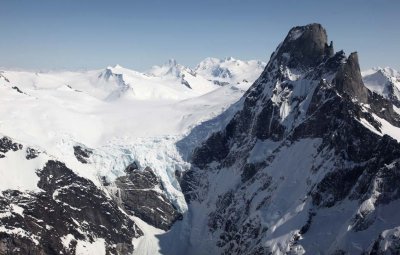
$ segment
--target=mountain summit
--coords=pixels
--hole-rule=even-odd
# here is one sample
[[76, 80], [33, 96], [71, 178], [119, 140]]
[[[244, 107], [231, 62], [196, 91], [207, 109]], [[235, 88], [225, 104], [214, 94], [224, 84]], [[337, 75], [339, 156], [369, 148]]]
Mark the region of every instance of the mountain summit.
[[328, 45], [326, 30], [319, 24], [314, 23], [306, 26], [299, 26], [291, 29], [283, 42], [274, 53], [274, 57], [277, 58], [279, 64], [284, 64], [291, 68], [306, 68], [315, 66], [323, 60], [332, 56], [333, 54], [333, 46], [332, 42]]
[[[292, 28], [273, 54], [264, 71], [239, 102], [232, 107], [238, 110], [219, 131], [210, 134], [207, 140], [194, 150], [191, 158], [192, 168], [184, 175], [181, 185], [189, 205], [188, 222], [194, 230], [203, 230], [190, 233], [191, 246], [189, 254], [197, 254], [196, 249], [212, 254], [306, 254], [378, 254], [395, 250], [400, 241], [400, 218], [394, 215], [400, 207], [398, 186], [400, 182], [400, 145], [394, 138], [399, 139], [400, 127], [399, 117], [390, 101], [366, 88], [363, 83], [356, 52], [347, 57], [342, 51], [335, 53], [331, 42], [328, 46], [326, 30], [319, 23]], [[195, 216], [200, 210], [205, 217]]]

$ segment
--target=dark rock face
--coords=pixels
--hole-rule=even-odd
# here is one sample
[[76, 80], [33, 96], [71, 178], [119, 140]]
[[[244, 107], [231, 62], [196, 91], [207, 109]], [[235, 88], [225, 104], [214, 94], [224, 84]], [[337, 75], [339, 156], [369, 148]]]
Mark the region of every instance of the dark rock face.
[[[309, 68], [317, 65], [325, 58], [331, 57], [333, 52], [333, 46], [332, 42], [328, 47], [327, 35], [325, 29], [319, 24], [310, 24], [310, 25], [292, 28], [289, 32], [282, 45], [276, 53], [282, 60], [286, 58], [286, 65], [290, 68], [297, 68], [302, 67]], [[290, 59], [286, 57], [290, 55]]]
[[[104, 239], [107, 254], [129, 254], [133, 251], [132, 238], [137, 238], [143, 234], [131, 219], [120, 211], [116, 203], [109, 198], [91, 182], [76, 175], [61, 162], [49, 160], [43, 169], [38, 171], [40, 179], [38, 186], [44, 191], [37, 193], [24, 193], [13, 190], [4, 191], [0, 198], [1, 212], [10, 216], [0, 218], [1, 225], [4, 229], [0, 235], [0, 254], [31, 254], [35, 255], [50, 254], [75, 254], [76, 244], [81, 240], [91, 243], [99, 238]], [[73, 236], [68, 246], [64, 246], [62, 240], [69, 234]], [[20, 210], [13, 209], [17, 206]]]
[[357, 53], [351, 53], [346, 63], [342, 67], [337, 74], [333, 82], [338, 89], [356, 98], [363, 103], [368, 103], [368, 90], [363, 83], [359, 65]]
[[394, 111], [393, 107], [394, 103], [393, 105], [390, 100], [386, 99], [379, 95], [378, 94], [369, 92], [369, 98], [368, 98], [371, 109], [373, 113], [377, 115], [377, 116], [386, 120], [390, 123], [395, 126], [400, 126], [400, 118], [398, 114]]
[[78, 161], [79, 161], [84, 164], [87, 164], [88, 162], [88, 160], [93, 152], [91, 149], [84, 147], [80, 145], [75, 145], [77, 146], [73, 146], [74, 152], [74, 154]]
[[[49, 159], [43, 169], [35, 170], [40, 179], [37, 185], [41, 192], [23, 192], [12, 190], [3, 191], [0, 197], [0, 250], [0, 254], [74, 254], [80, 245], [88, 245], [99, 240], [104, 243], [106, 254], [116, 254], [123, 255], [132, 254], [133, 250], [132, 239], [144, 235], [128, 214], [135, 215], [150, 224], [161, 229], [168, 230], [176, 220], [181, 220], [182, 216], [165, 195], [164, 189], [160, 180], [149, 167], [139, 171], [140, 167], [136, 161], [129, 165], [125, 171], [127, 175], [119, 178], [113, 184], [107, 183], [110, 192], [117, 190], [113, 199], [102, 190], [89, 180], [78, 176], [62, 162]], [[4, 157], [11, 153], [20, 153], [24, 146], [7, 137], [3, 137], [0, 141], [0, 154]], [[89, 163], [93, 150], [81, 145], [73, 146], [75, 155], [81, 163]], [[47, 158], [46, 153], [31, 147], [25, 147], [26, 160], [34, 160], [40, 155]]]
[[187, 87], [187, 88], [192, 89], [192, 88], [189, 83], [185, 78], [185, 76], [183, 73], [181, 79], [181, 84], [182, 84]]
[[6, 153], [9, 151], [14, 151], [21, 150], [23, 147], [24, 146], [18, 143], [13, 142], [10, 138], [6, 137], [4, 137], [0, 139], [0, 152], [2, 153]]
[[143, 170], [139, 170], [136, 165], [135, 169], [131, 164], [128, 168], [126, 176], [120, 177], [114, 182], [118, 189], [114, 194], [117, 200], [120, 201], [121, 206], [128, 212], [140, 218], [149, 224], [164, 230], [168, 230], [176, 220], [180, 219], [182, 216], [164, 194], [163, 192], [164, 189], [159, 179], [150, 168], [146, 168]]
[[[203, 210], [208, 211], [208, 232], [219, 238], [214, 244], [222, 254], [253, 254], [259, 250], [268, 253], [298, 254], [304, 249], [311, 254], [323, 251], [329, 254], [352, 254], [355, 250], [348, 244], [336, 244], [319, 250], [302, 240], [304, 236], [316, 243], [328, 239], [333, 243], [339, 238], [354, 238], [350, 233], [366, 232], [375, 239], [377, 230], [383, 231], [388, 227], [380, 222], [385, 216], [379, 216], [379, 208], [392, 203], [400, 198], [397, 187], [400, 181], [399, 168], [400, 144], [391, 137], [378, 135], [382, 128], [379, 118], [384, 119], [396, 127], [400, 127], [399, 118], [390, 101], [370, 91], [364, 86], [360, 72], [357, 54], [353, 52], [347, 59], [343, 52], [333, 53], [332, 42], [328, 47], [326, 32], [319, 24], [313, 24], [306, 26], [293, 28], [271, 58], [261, 76], [244, 95], [241, 108], [223, 129], [211, 135], [199, 148], [195, 149], [192, 158], [192, 168], [182, 177], [181, 186], [191, 210], [191, 203], [202, 204]], [[321, 214], [340, 206], [348, 200], [356, 209], [342, 220], [351, 222], [348, 231], [340, 235], [335, 226], [331, 226], [331, 236], [315, 235], [317, 227], [314, 222], [325, 218]], [[283, 218], [291, 214], [287, 224], [274, 219], [275, 214]], [[294, 203], [309, 210], [297, 211], [289, 207]], [[372, 238], [361, 245], [365, 251], [373, 244]], [[221, 189], [214, 179], [228, 180]], [[276, 235], [288, 235], [284, 241], [276, 241]], [[293, 179], [300, 166], [303, 172]], [[301, 188], [293, 188], [292, 182], [296, 182]], [[304, 155], [304, 158], [295, 158], [296, 154]], [[400, 222], [392, 221], [393, 228]], [[282, 224], [284, 230], [278, 230]], [[368, 123], [368, 128], [362, 123]]]
[[[21, 150], [23, 149], [23, 145], [12, 141], [9, 137], [4, 137], [0, 139], [0, 158], [4, 158], [6, 153], [10, 151], [16, 151]], [[41, 152], [37, 150], [30, 147], [27, 147], [26, 150], [26, 159], [28, 160], [36, 158], [40, 153]]]
[[2, 74], [3, 72], [4, 71], [0, 71], [0, 78], [4, 79], [5, 81], [9, 83], [10, 82], [9, 79]]
[[20, 90], [17, 86], [13, 86], [12, 89], [16, 90], [18, 93], [25, 94], [24, 92]]
[[36, 158], [40, 153], [41, 152], [33, 148], [27, 147], [26, 152], [26, 159], [28, 160]]
[[139, 167], [137, 162], [134, 162], [130, 164], [126, 167], [125, 172], [128, 174], [130, 174], [137, 170], [139, 170]]
[[222, 86], [229, 85], [229, 82], [225, 82], [216, 80], [213, 80], [213, 82], [215, 85]]
[[[355, 160], [361, 160], [366, 163], [361, 166], [345, 169], [338, 169], [327, 174], [317, 186], [312, 195], [315, 204], [330, 207], [341, 201], [350, 195], [350, 199], [359, 199], [366, 200], [367, 192], [374, 178], [387, 178], [387, 174], [392, 173], [393, 180], [385, 180], [388, 186], [378, 188], [379, 196], [375, 200], [376, 205], [391, 201], [399, 198], [399, 193], [389, 186], [389, 182], [394, 184], [400, 181], [398, 168], [397, 167], [398, 163], [393, 163], [394, 160], [400, 156], [400, 146], [395, 140], [388, 136], [384, 136], [383, 139], [368, 140], [371, 142], [376, 142], [369, 145], [365, 151], [356, 151], [362, 153], [358, 156], [363, 158], [357, 158], [353, 156]], [[388, 168], [386, 165], [391, 163], [396, 164], [392, 167]], [[360, 147], [368, 145], [360, 143]], [[391, 190], [393, 193], [385, 190]], [[352, 150], [347, 151], [351, 153]], [[349, 193], [353, 190], [352, 194]]]
[[400, 228], [398, 227], [385, 231], [385, 233], [381, 233], [376, 239], [371, 248], [368, 252], [365, 252], [365, 254], [372, 255], [380, 255], [387, 254], [392, 255], [399, 254], [400, 248]]
[[193, 160], [196, 164], [201, 165], [205, 162], [210, 162], [214, 160], [220, 160], [226, 157], [229, 151], [229, 146], [226, 134], [220, 133], [214, 133], [208, 140], [208, 144], [202, 147], [196, 149], [196, 152], [194, 153]]

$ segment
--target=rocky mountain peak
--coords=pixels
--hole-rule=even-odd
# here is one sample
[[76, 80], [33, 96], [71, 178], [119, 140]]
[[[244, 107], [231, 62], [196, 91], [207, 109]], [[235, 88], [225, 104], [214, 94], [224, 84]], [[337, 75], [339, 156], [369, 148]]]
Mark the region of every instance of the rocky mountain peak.
[[152, 67], [152, 69], [147, 73], [151, 75], [151, 76], [155, 76], [159, 77], [164, 76], [180, 77], [185, 74], [183, 72], [192, 73], [194, 72], [191, 69], [180, 64], [174, 59], [170, 59], [162, 65], [160, 66], [157, 65]]
[[[188, 203], [188, 212], [196, 210], [207, 216], [207, 221], [194, 219], [192, 223], [194, 229], [204, 227], [204, 222], [208, 222], [208, 229], [203, 233], [219, 237], [212, 245], [217, 246], [221, 254], [347, 254], [382, 254], [391, 247], [382, 245], [388, 233], [393, 233], [392, 239], [396, 245], [399, 241], [398, 228], [400, 221], [384, 211], [398, 210], [400, 194], [393, 189], [400, 183], [400, 145], [395, 139], [400, 126], [400, 118], [390, 101], [366, 88], [362, 80], [357, 53], [352, 53], [347, 58], [342, 50], [333, 55], [333, 44], [328, 45], [326, 31], [317, 23], [291, 29], [285, 39], [276, 50], [263, 73], [235, 106], [239, 109], [221, 129], [209, 135], [205, 142], [195, 149], [191, 157], [191, 167], [182, 177], [181, 186]], [[339, 223], [321, 228], [328, 218]], [[333, 216], [339, 210], [344, 210], [340, 218]], [[196, 244], [192, 245], [199, 250], [203, 243]], [[368, 252], [373, 245], [378, 252]], [[360, 241], [355, 247], [354, 240]]]
[[290, 68], [297, 68], [301, 67], [304, 69], [318, 65], [324, 58], [331, 57], [333, 54], [333, 45], [332, 41], [328, 46], [327, 34], [325, 29], [320, 24], [314, 23], [304, 26], [298, 26], [291, 29], [286, 37], [275, 53], [273, 57], [276, 57], [280, 63], [289, 67]]
[[368, 103], [368, 89], [364, 86], [359, 65], [358, 56], [357, 52], [351, 53], [346, 62], [337, 73], [335, 78], [333, 82], [340, 91], [348, 94], [352, 97], [358, 100], [363, 103]]
[[169, 59], [167, 63], [164, 65], [172, 67], [174, 66], [177, 66], [178, 64], [176, 60], [172, 58], [170, 59]]

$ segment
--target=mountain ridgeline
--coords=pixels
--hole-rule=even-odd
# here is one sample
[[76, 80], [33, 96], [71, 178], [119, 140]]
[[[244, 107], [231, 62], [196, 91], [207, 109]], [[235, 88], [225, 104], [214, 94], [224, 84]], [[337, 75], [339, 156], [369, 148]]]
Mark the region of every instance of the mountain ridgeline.
[[[389, 100], [369, 90], [364, 86], [360, 71], [357, 53], [351, 53], [348, 58], [343, 51], [334, 53], [333, 42], [328, 43], [325, 29], [320, 24], [311, 24], [306, 26], [294, 27], [272, 55], [264, 71], [235, 107], [241, 108], [223, 129], [210, 135], [202, 145], [194, 150], [191, 158], [192, 168], [184, 175], [181, 186], [189, 205], [188, 213], [195, 215], [197, 210], [208, 214], [202, 220], [194, 218], [190, 224], [195, 229], [203, 229], [208, 241], [193, 241], [198, 233], [192, 233], [190, 253], [201, 254], [198, 250], [204, 247], [212, 254], [398, 254], [400, 241], [400, 218], [396, 213], [400, 208], [400, 143], [382, 131], [387, 126], [395, 128], [400, 126], [400, 117]], [[207, 224], [205, 229], [200, 224]]]

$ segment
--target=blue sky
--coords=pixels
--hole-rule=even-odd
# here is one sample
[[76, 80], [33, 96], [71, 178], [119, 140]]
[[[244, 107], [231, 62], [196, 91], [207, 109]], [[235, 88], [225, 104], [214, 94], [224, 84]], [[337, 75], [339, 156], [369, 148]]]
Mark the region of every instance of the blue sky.
[[156, 64], [161, 64], [174, 57], [178, 62], [188, 66], [194, 66], [207, 56], [223, 58], [229, 56], [241, 59], [257, 59], [268, 61], [270, 55], [291, 27], [316, 22], [321, 23], [328, 31], [329, 40], [334, 40], [335, 50], [344, 49], [348, 54], [352, 51], [358, 51], [362, 69], [377, 66], [390, 66], [400, 70], [400, 0], [350, 0], [312, 1], [288, 0], [284, 1], [240, 0], [191, 0], [183, 1], [149, 0], [145, 1], [99, 0], [0, 0], [0, 66], [7, 68], [17, 68], [43, 70], [54, 69], [83, 69], [102, 68], [109, 65], [120, 64], [127, 67], [139, 70], [145, 70]]

